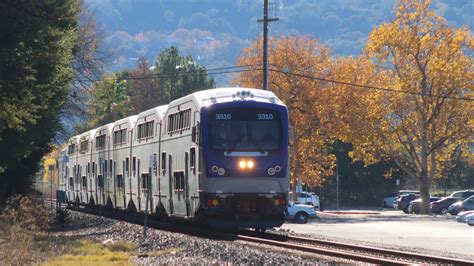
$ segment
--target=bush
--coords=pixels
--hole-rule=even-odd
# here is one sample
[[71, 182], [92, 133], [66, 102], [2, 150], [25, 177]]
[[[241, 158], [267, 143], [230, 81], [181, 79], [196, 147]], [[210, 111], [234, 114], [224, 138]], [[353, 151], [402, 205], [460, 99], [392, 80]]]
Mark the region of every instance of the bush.
[[20, 227], [24, 230], [33, 231], [39, 230], [43, 230], [47, 229], [48, 225], [48, 212], [41, 199], [30, 196], [15, 195], [11, 197], [7, 200], [6, 206], [2, 213], [3, 219], [11, 225]]
[[71, 219], [69, 211], [66, 209], [61, 208], [57, 208], [56, 210], [55, 221], [56, 224], [61, 226], [62, 227], [63, 227], [70, 222], [70, 218]]

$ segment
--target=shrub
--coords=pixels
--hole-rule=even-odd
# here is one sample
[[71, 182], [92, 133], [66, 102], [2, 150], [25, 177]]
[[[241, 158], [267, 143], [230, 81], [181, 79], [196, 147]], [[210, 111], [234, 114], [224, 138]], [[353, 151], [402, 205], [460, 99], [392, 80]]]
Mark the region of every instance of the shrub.
[[31, 231], [42, 230], [46, 229], [48, 225], [48, 212], [41, 199], [30, 196], [15, 195], [11, 197], [7, 200], [6, 206], [3, 212], [2, 216], [9, 224], [13, 226], [17, 226], [25, 230]]

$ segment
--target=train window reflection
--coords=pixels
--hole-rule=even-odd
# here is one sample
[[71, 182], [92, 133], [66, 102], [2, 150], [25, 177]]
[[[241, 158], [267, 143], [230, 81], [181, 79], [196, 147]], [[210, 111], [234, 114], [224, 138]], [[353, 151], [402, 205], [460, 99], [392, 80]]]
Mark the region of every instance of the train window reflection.
[[[281, 138], [281, 128], [278, 113], [272, 114], [272, 120], [259, 120], [255, 112], [238, 112], [226, 111], [230, 114], [232, 112], [231, 119], [216, 119], [210, 121], [210, 141], [212, 149], [221, 150], [251, 151], [274, 150], [280, 148]], [[213, 115], [213, 117], [221, 117], [219, 116]]]

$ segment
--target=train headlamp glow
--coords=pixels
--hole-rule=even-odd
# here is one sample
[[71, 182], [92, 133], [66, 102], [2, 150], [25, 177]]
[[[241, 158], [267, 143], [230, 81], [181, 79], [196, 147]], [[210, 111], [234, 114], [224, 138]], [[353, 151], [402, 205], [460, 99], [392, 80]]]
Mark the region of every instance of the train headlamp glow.
[[254, 167], [254, 162], [252, 161], [247, 161], [247, 167], [250, 169]]
[[254, 161], [248, 160], [249, 161], [241, 160], [238, 164], [240, 169], [250, 169], [254, 168], [255, 164]]

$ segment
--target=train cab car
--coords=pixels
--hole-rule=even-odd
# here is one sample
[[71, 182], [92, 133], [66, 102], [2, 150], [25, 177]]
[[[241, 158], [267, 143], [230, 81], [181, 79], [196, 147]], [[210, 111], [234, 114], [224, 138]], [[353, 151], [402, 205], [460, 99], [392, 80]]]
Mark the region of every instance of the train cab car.
[[78, 179], [79, 177], [78, 190], [79, 190], [78, 194], [79, 202], [85, 205], [91, 200], [92, 196], [95, 192], [93, 186], [92, 187], [93, 182], [92, 175], [90, 169], [91, 169], [92, 141], [93, 137], [95, 133], [95, 130], [90, 130], [78, 136], [78, 148], [76, 168]]
[[288, 114], [286, 106], [271, 92], [262, 90], [235, 88], [228, 88], [204, 91], [196, 93], [202, 106], [200, 110], [200, 176], [199, 185], [200, 207], [199, 214], [211, 225], [222, 226], [264, 228], [280, 226], [284, 220], [289, 184], [288, 137]]
[[132, 155], [131, 153], [130, 164], [131, 174], [129, 178], [130, 186], [130, 196], [131, 200], [129, 203], [131, 209], [135, 208], [139, 211], [154, 210], [156, 204], [159, 200], [158, 169], [158, 156], [160, 145], [160, 137], [161, 123], [168, 105], [164, 105], [141, 112], [138, 116], [133, 130]]
[[94, 190], [95, 192], [93, 196], [94, 201], [89, 203], [92, 205], [97, 204], [104, 206], [113, 207], [112, 200], [114, 196], [113, 193], [113, 185], [111, 181], [113, 174], [111, 170], [112, 160], [109, 161], [111, 149], [111, 136], [114, 123], [110, 123], [96, 129], [93, 139], [91, 159], [91, 168]]
[[67, 145], [67, 158], [66, 162], [64, 166], [64, 170], [66, 179], [66, 192], [67, 190], [66, 196], [68, 200], [68, 203], [79, 201], [79, 185], [77, 167], [78, 142], [78, 136], [73, 136], [68, 140]]
[[114, 173], [113, 178], [114, 194], [113, 203], [114, 207], [121, 209], [126, 209], [127, 207], [129, 196], [132, 192], [131, 189], [130, 170], [130, 161], [132, 150], [132, 133], [137, 120], [137, 114], [117, 121], [114, 124], [112, 132], [112, 150], [111, 155], [113, 163], [113, 168], [112, 172]]

